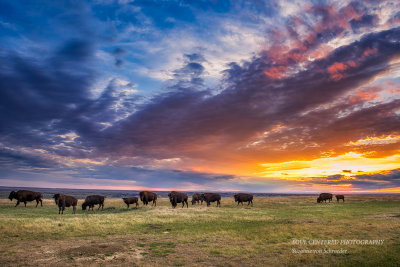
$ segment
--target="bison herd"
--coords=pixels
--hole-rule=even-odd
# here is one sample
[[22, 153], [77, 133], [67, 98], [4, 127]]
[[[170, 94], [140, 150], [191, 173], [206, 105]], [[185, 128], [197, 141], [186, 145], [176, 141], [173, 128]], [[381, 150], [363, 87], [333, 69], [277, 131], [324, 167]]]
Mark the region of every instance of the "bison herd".
[[[26, 203], [31, 201], [36, 200], [36, 208], [40, 202], [42, 207], [42, 199], [43, 197], [41, 193], [27, 190], [20, 190], [16, 192], [12, 191], [9, 196], [9, 200], [17, 199], [16, 207], [22, 202], [23, 202], [26, 208]], [[76, 197], [58, 193], [53, 196], [55, 203], [59, 208], [59, 214], [63, 214], [66, 207], [73, 207], [73, 212], [75, 215], [78, 201]], [[221, 207], [221, 196], [216, 193], [196, 193], [192, 195], [192, 205], [197, 204], [203, 204], [203, 200], [209, 207], [211, 202], [216, 202], [217, 207]], [[82, 210], [93, 209], [95, 205], [99, 205], [97, 210], [104, 208], [104, 196], [96, 195], [91, 195], [86, 197], [84, 202], [82, 205]], [[175, 208], [179, 202], [182, 204], [182, 209], [185, 205], [188, 209], [188, 194], [180, 192], [173, 191], [168, 194], [168, 197], [173, 208]], [[144, 206], [152, 202], [152, 206], [156, 206], [157, 200], [157, 194], [149, 191], [143, 191], [138, 194]], [[234, 199], [237, 205], [247, 202], [247, 205], [253, 205], [253, 195], [244, 193], [239, 193], [234, 195]], [[332, 193], [321, 193], [317, 199], [317, 203], [326, 202], [327, 200], [332, 201], [333, 197]], [[127, 206], [128, 210], [130, 204], [136, 204], [137, 208], [139, 205], [139, 197], [128, 197], [122, 199]], [[344, 195], [335, 195], [338, 203], [340, 199], [344, 201]]]
[[[330, 193], [321, 193], [317, 199], [317, 203], [321, 203], [323, 201], [329, 200], [329, 202], [331, 202], [333, 198], [333, 195]], [[342, 199], [344, 203], [344, 195], [336, 195], [337, 202], [339, 202], [340, 199]]]

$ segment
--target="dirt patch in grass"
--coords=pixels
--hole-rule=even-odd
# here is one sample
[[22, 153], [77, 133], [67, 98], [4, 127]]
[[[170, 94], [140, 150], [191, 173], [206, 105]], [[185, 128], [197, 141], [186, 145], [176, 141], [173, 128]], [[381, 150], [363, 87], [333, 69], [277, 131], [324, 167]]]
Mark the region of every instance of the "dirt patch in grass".
[[372, 215], [366, 217], [381, 218], [399, 218], [400, 220], [400, 214], [375, 214], [377, 215]]
[[[200, 241], [175, 240], [164, 235], [160, 236], [110, 236], [106, 238], [77, 238], [60, 240], [32, 241], [29, 247], [25, 247], [15, 246], [7, 250], [0, 244], [0, 251], [5, 251], [4, 253], [0, 253], [0, 261], [3, 266], [22, 266], [20, 265], [37, 266], [96, 266], [100, 265], [109, 266], [141, 266], [150, 264], [152, 266], [201, 266], [205, 264], [212, 266], [235, 266], [243, 264], [247, 266], [256, 266], [255, 262], [252, 262], [251, 257], [245, 257], [239, 254], [238, 251], [230, 249], [231, 244], [237, 244], [237, 240], [227, 240], [226, 236], [219, 238], [203, 239]], [[252, 249], [244, 241], [240, 245], [241, 249]], [[199, 246], [200, 243], [207, 246]]]
[[65, 257], [90, 257], [98, 255], [104, 255], [109, 256], [117, 252], [121, 252], [126, 250], [126, 248], [120, 245], [114, 244], [91, 244], [89, 245], [84, 245], [76, 247], [63, 250], [60, 252], [60, 256]]

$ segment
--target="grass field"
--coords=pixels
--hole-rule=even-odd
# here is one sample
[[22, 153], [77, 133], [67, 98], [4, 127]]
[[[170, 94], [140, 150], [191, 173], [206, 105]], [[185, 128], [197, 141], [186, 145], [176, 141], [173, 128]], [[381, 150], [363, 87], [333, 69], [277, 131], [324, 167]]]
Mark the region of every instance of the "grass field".
[[[7, 199], [0, 200], [0, 266], [36, 265], [41, 266], [81, 265], [166, 266], [363, 266], [398, 266], [400, 259], [400, 196], [385, 196], [348, 196], [345, 203], [328, 203], [316, 204], [316, 197], [265, 197], [255, 198], [253, 207], [237, 206], [231, 198], [222, 198], [222, 208], [197, 205], [182, 209], [179, 205], [176, 209], [172, 209], [167, 199], [159, 199], [157, 207], [143, 207], [127, 209], [121, 199], [106, 199], [104, 211], [84, 212], [79, 208], [77, 214], [73, 215], [70, 207], [63, 216], [58, 215], [58, 209], [52, 200], [45, 200], [43, 207], [34, 208], [36, 203], [30, 202], [26, 208], [22, 206], [14, 208], [15, 200], [11, 202]], [[384, 240], [382, 244], [340, 244], [341, 240]], [[339, 244], [312, 244], [314, 240], [338, 240]]]

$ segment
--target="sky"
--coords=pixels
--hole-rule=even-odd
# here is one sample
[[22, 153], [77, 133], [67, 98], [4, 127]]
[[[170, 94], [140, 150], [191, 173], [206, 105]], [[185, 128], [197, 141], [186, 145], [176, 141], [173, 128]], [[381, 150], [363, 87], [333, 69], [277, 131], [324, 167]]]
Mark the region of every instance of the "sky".
[[328, 1], [278, 0], [262, 1], [161, 1], [141, 0], [55, 1], [22, 1], [6, 0], [0, 2], [0, 186], [139, 190], [234, 191], [283, 193], [400, 193], [400, 1]]

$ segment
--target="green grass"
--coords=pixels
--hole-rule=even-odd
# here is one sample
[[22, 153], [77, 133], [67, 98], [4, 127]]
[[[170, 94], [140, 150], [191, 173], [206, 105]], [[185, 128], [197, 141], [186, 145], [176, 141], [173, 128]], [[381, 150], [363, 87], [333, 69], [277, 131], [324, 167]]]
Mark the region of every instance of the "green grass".
[[[121, 199], [106, 199], [104, 211], [79, 211], [73, 216], [71, 208], [66, 210], [64, 215], [58, 215], [58, 209], [52, 201], [46, 200], [43, 207], [35, 208], [33, 203], [29, 203], [27, 207], [14, 207], [15, 203], [8, 200], [0, 200], [0, 262], [1, 266], [18, 265], [50, 264], [54, 262], [63, 262], [67, 265], [75, 265], [84, 262], [103, 264], [124, 264], [131, 262], [140, 265], [151, 264], [155, 266], [165, 265], [169, 262], [178, 266], [198, 266], [206, 264], [216, 266], [236, 265], [245, 264], [249, 266], [281, 265], [292, 266], [322, 266], [328, 264], [332, 266], [396, 266], [400, 259], [400, 196], [348, 196], [345, 203], [328, 203], [316, 204], [316, 197], [283, 197], [255, 198], [253, 207], [241, 206], [237, 207], [232, 198], [222, 200], [222, 208], [197, 205], [181, 208], [172, 209], [167, 199], [159, 199], [156, 207], [143, 207], [127, 209]], [[384, 240], [383, 245], [307, 245], [294, 244], [293, 240]], [[293, 249], [298, 250], [344, 249], [349, 252], [344, 254], [326, 253], [292, 253]], [[34, 245], [28, 248], [24, 254], [19, 246], [20, 242], [29, 242]], [[68, 251], [63, 248], [68, 245], [74, 250]], [[39, 251], [49, 251], [47, 256]]]

